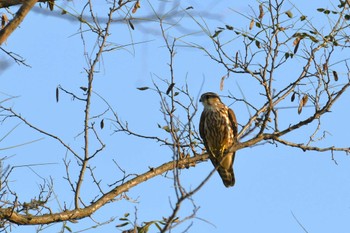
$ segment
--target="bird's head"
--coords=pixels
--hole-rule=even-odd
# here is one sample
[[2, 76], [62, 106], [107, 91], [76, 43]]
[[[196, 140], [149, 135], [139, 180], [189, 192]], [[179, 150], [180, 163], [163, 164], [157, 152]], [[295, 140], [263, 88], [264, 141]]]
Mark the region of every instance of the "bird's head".
[[213, 107], [217, 105], [222, 103], [220, 98], [216, 93], [212, 92], [209, 92], [202, 94], [200, 100], [199, 100], [204, 106], [205, 107]]

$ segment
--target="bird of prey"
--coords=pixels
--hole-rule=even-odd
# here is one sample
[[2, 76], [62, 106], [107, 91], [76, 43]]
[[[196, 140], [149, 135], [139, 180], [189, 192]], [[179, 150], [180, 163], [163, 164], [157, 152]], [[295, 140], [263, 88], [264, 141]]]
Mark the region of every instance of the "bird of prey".
[[225, 186], [228, 187], [235, 185], [235, 179], [233, 169], [233, 165], [235, 156], [235, 152], [230, 152], [230, 148], [237, 143], [237, 121], [234, 112], [222, 102], [219, 96], [216, 93], [208, 92], [201, 95], [200, 101], [204, 105], [204, 109], [201, 115], [199, 127], [200, 136], [202, 138], [210, 159], [212, 163], [217, 170]]

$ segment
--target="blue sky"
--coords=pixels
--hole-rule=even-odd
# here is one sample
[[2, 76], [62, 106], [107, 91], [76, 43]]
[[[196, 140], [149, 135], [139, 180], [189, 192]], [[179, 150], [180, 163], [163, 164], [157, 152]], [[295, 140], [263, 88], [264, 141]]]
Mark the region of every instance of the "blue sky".
[[[200, 207], [195, 218], [173, 230], [180, 233], [193, 221], [191, 232], [238, 232], [242, 233], [259, 232], [304, 232], [298, 221], [310, 232], [350, 232], [350, 162], [345, 153], [335, 153], [336, 165], [329, 152], [321, 153], [309, 152], [273, 145], [265, 144], [237, 151], [235, 163], [236, 185], [227, 190], [216, 173], [193, 198], [196, 207]], [[53, 12], [37, 6], [14, 33], [9, 38], [3, 48], [21, 55], [32, 68], [16, 64], [3, 53], [0, 58], [9, 67], [0, 73], [0, 95], [2, 100], [8, 95], [19, 96], [7, 103], [34, 125], [59, 136], [76, 150], [81, 153], [83, 121], [83, 104], [62, 93], [57, 104], [55, 98], [55, 89], [59, 85], [79, 95], [83, 94], [79, 87], [86, 85], [84, 49], [78, 32], [80, 23], [68, 16], [61, 16], [58, 8]], [[121, 45], [142, 42], [104, 55], [99, 72], [95, 77], [94, 90], [105, 98], [116, 111], [121, 119], [127, 121], [131, 129], [142, 134], [166, 137], [164, 130], [158, 128], [157, 124], [164, 125], [158, 97], [153, 91], [138, 91], [137, 87], [152, 86], [153, 81], [166, 91], [167, 86], [158, 79], [169, 79], [169, 56], [160, 35], [159, 22], [142, 23], [135, 23], [135, 30], [130, 30], [125, 23], [114, 23], [110, 40]], [[1, 151], [1, 157], [11, 157], [4, 161], [5, 166], [51, 163], [47, 165], [15, 168], [11, 178], [11, 187], [20, 196], [22, 203], [36, 196], [43, 178], [53, 177], [56, 195], [61, 205], [65, 202], [68, 207], [73, 207], [73, 196], [66, 181], [62, 178], [65, 174], [63, 160], [67, 151], [55, 141], [32, 130], [22, 123], [4, 140], [0, 142], [0, 149], [37, 139], [42, 139], [37, 142], [10, 150]], [[98, 131], [107, 146], [104, 152], [92, 162], [98, 177], [103, 180], [105, 188], [123, 175], [112, 160], [117, 162], [128, 173], [141, 173], [172, 159], [172, 153], [170, 149], [155, 142], [113, 132], [113, 123], [107, 120], [105, 128]], [[256, 87], [244, 77], [237, 75], [229, 76], [222, 92], [219, 87], [221, 78], [226, 72], [221, 66], [211, 60], [200, 50], [178, 46], [174, 62], [177, 88], [188, 83], [191, 94], [196, 98], [204, 91], [214, 91], [222, 95], [232, 93], [238, 98], [242, 98], [238, 84], [248, 100], [258, 104]], [[105, 222], [111, 217], [121, 217], [127, 212], [133, 217], [137, 207], [137, 219], [142, 222], [162, 219], [171, 213], [170, 203], [175, 202], [172, 180], [162, 177], [157, 177], [136, 187], [127, 194], [132, 200], [122, 200], [103, 207], [93, 216], [96, 221]], [[254, 1], [237, 2], [227, 1], [209, 1], [205, 3], [197, 1], [180, 2], [183, 8], [193, 6], [191, 13], [199, 22], [203, 18], [212, 32], [226, 24], [245, 29], [249, 28], [249, 20], [235, 13], [232, 9], [245, 15], [252, 15], [251, 9], [258, 10], [258, 3]], [[323, 146], [336, 145], [342, 147], [349, 147], [347, 120], [350, 112], [348, 106], [349, 93], [333, 106], [332, 113], [327, 113], [322, 121], [322, 125], [330, 134], [317, 145]], [[187, 17], [173, 19], [185, 27], [168, 29], [168, 37], [186, 36], [180, 39], [212, 49], [212, 44], [192, 19]], [[196, 187], [212, 169], [212, 165], [208, 162], [181, 172], [181, 180], [186, 188]], [[327, 0], [295, 5], [317, 25], [324, 25], [325, 31], [329, 22], [317, 13], [316, 8], [333, 8]], [[225, 97], [223, 101], [235, 111], [239, 122], [243, 124], [248, 121], [249, 115], [245, 107]], [[81, 192], [87, 202], [98, 194], [88, 177]], [[307, 129], [298, 131], [289, 136], [297, 142], [302, 142], [317, 125], [310, 124]], [[93, 99], [92, 115], [102, 113], [108, 107], [95, 95]], [[94, 226], [91, 220], [82, 220], [80, 224], [67, 223], [74, 232]], [[148, 2], [141, 0], [141, 7], [134, 17], [153, 15]], [[8, 119], [1, 126], [0, 137], [19, 123], [13, 119]], [[57, 2], [57, 4], [72, 12], [81, 8], [79, 2]], [[120, 231], [114, 227], [121, 222], [117, 221], [88, 232]], [[286, 121], [298, 119], [297, 110], [292, 108], [282, 111]], [[194, 207], [188, 200], [179, 213], [180, 218], [190, 215]], [[299, 60], [280, 75], [286, 79], [292, 79]], [[285, 3], [284, 11], [291, 10], [297, 18], [301, 15], [289, 1]], [[33, 232], [35, 228], [25, 227], [15, 227], [13, 232]], [[93, 39], [86, 33], [88, 53], [92, 51]], [[74, 158], [70, 155], [72, 162], [71, 176], [77, 175]], [[47, 227], [47, 232], [57, 232], [61, 225]], [[54, 210], [58, 210], [57, 200], [53, 196], [50, 200]], [[95, 7], [102, 12], [105, 3], [96, 1]], [[169, 11], [178, 5], [167, 4], [163, 12]], [[305, 109], [300, 117], [309, 115], [312, 110]], [[196, 113], [194, 124], [198, 125], [200, 113]], [[232, 42], [233, 49], [240, 49], [238, 42]], [[154, 1], [153, 5], [157, 10], [160, 2]], [[347, 56], [339, 53], [339, 61]]]

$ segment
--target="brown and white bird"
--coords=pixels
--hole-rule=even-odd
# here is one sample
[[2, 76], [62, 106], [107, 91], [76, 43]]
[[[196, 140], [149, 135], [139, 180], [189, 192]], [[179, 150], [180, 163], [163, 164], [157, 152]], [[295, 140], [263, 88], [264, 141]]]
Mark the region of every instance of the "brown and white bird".
[[222, 102], [219, 96], [216, 93], [208, 92], [201, 95], [200, 101], [204, 105], [204, 109], [201, 115], [199, 127], [200, 136], [203, 140], [210, 159], [212, 163], [217, 170], [225, 186], [228, 187], [235, 185], [235, 178], [233, 170], [233, 165], [235, 156], [235, 152], [229, 152], [230, 148], [237, 143], [237, 121], [234, 112]]

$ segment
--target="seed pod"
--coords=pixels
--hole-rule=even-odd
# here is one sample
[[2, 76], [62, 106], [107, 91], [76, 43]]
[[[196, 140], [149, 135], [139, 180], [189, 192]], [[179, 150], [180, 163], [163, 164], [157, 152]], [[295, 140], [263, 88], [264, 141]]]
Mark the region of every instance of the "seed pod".
[[295, 97], [296, 93], [294, 91], [291, 97], [291, 101], [292, 103], [295, 99]]
[[260, 4], [259, 7], [259, 17], [257, 18], [262, 19], [264, 15], [263, 4]]
[[100, 128], [103, 129], [104, 127], [104, 120], [103, 118], [100, 122]]
[[302, 111], [302, 109], [306, 104], [308, 100], [308, 96], [306, 95], [304, 95], [299, 104], [298, 110], [298, 114], [300, 114]]
[[255, 23], [254, 19], [252, 19], [249, 26], [249, 30], [251, 30], [254, 26], [254, 21]]
[[338, 81], [338, 75], [336, 71], [333, 71], [334, 80], [337, 81]]
[[56, 102], [59, 102], [59, 87], [56, 87]]

